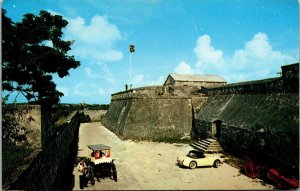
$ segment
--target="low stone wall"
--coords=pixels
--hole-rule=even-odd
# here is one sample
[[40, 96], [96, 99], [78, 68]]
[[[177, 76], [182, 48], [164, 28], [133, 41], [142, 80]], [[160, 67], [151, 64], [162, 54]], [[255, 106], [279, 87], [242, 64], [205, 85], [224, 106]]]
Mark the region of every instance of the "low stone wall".
[[209, 95], [213, 95], [236, 94], [257, 94], [259, 93], [264, 94], [269, 93], [267, 94], [274, 93], [299, 93], [299, 62], [294, 64], [286, 65], [282, 67], [281, 77], [277, 77], [273, 78], [259, 80], [244, 82], [234, 83], [212, 87], [205, 86], [205, 87], [201, 89], [201, 92]]
[[112, 94], [112, 101], [115, 100], [129, 99], [144, 98], [151, 98], [159, 96], [163, 96], [165, 91], [165, 87], [163, 86], [150, 86], [146, 87], [143, 87], [129, 90]]
[[36, 149], [41, 148], [42, 142], [42, 138], [41, 125], [42, 121], [41, 112], [41, 107], [38, 105], [22, 105], [10, 104], [8, 105], [3, 105], [3, 110], [8, 114], [14, 117], [19, 125], [20, 125], [21, 129], [16, 129], [16, 133], [25, 137], [27, 143], [34, 149]]
[[276, 93], [283, 92], [284, 88], [282, 84], [282, 80], [279, 76], [278, 78], [273, 78], [261, 80], [252, 81], [236, 83], [229, 84], [217, 87], [207, 88], [203, 88], [202, 87], [201, 92], [205, 93], [208, 95], [214, 95], [235, 94], [247, 94], [251, 93], [255, 94], [260, 93]]
[[83, 112], [84, 114], [89, 116], [92, 122], [98, 122], [102, 121], [102, 120], [104, 116], [107, 111], [108, 110], [83, 110]]
[[77, 147], [79, 123], [79, 117], [78, 112], [74, 112], [70, 121], [61, 131], [58, 131], [56, 137], [52, 139], [48, 139], [44, 146], [42, 150], [38, 150], [30, 156], [33, 158], [27, 160], [31, 161], [21, 175], [9, 186], [8, 190], [50, 190], [65, 189], [62, 188], [64, 177], [66, 167], [70, 164], [67, 163], [74, 162], [72, 158]]

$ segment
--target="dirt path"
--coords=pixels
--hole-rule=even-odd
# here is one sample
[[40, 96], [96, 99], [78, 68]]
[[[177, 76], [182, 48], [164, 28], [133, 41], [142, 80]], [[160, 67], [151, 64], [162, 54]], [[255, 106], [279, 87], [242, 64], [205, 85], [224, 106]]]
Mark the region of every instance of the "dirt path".
[[[89, 185], [85, 190], [153, 190], [157, 189], [164, 190], [185, 190], [189, 189], [202, 190], [234, 190], [243, 189], [252, 190], [273, 189], [273, 186], [264, 183], [260, 180], [254, 180], [247, 177], [240, 173], [239, 170], [224, 163], [217, 169], [212, 167], [204, 168], [198, 168], [193, 170], [177, 167], [176, 162], [177, 156], [184, 155], [193, 148], [186, 144], [173, 144], [145, 142], [122, 141], [113, 133], [107, 129], [98, 122], [94, 123], [89, 123], [81, 124], [79, 132], [79, 146], [78, 157], [87, 155], [87, 144], [97, 144], [101, 143], [106, 144], [112, 147], [111, 154], [115, 161], [118, 174], [118, 183], [109, 178], [101, 179], [101, 182], [96, 182], [94, 186]], [[75, 180], [74, 190], [79, 190], [79, 180], [78, 173], [75, 166], [73, 172]]]

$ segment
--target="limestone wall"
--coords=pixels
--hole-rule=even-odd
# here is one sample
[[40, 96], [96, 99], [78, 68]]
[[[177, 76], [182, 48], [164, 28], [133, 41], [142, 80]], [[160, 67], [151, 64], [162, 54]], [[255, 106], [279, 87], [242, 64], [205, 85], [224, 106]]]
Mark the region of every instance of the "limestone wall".
[[205, 87], [210, 87], [221, 86], [226, 84], [226, 82], [201, 82], [185, 81], [177, 81], [176, 83], [175, 81], [175, 86], [194, 86], [199, 88], [200, 90], [202, 86]]
[[174, 96], [184, 98], [191, 98], [191, 97], [199, 94], [198, 89], [198, 87], [196, 86], [166, 86], [166, 92], [169, 93], [169, 96], [174, 97]]
[[142, 99], [116, 100], [111, 102], [110, 106], [102, 123], [108, 128], [116, 133], [125, 139], [148, 140], [156, 140], [154, 141], [178, 139], [190, 134], [192, 125], [192, 110], [191, 99], [181, 98], [166, 99], [162, 98], [146, 98]]
[[204, 94], [198, 92], [198, 88], [193, 86], [183, 87], [149, 86], [151, 87], [144, 87], [117, 93], [112, 95], [112, 100], [105, 116], [101, 122], [108, 128], [125, 139], [149, 140], [160, 141], [171, 141], [180, 140], [184, 138], [189, 138], [193, 123], [192, 101], [196, 108], [198, 108], [205, 102], [205, 98]]
[[89, 116], [90, 117], [92, 122], [94, 122], [101, 121], [103, 117], [107, 111], [108, 110], [83, 110], [84, 114]]
[[48, 139], [44, 146], [42, 150], [37, 150], [24, 160], [28, 161], [28, 163], [24, 169], [22, 174], [18, 176], [16, 180], [9, 185], [9, 190], [48, 190], [67, 189], [61, 186], [66, 183], [63, 182], [67, 167], [73, 162], [74, 152], [77, 151], [78, 131], [79, 125], [79, 117], [78, 112], [73, 114], [71, 119], [68, 125], [64, 128], [57, 132], [56, 137], [52, 139]]
[[212, 136], [212, 127], [214, 122], [218, 120], [222, 122], [219, 128], [220, 134], [218, 138], [222, 144], [228, 151], [241, 153], [255, 150], [256, 152], [263, 151], [292, 165], [298, 166], [299, 148], [299, 94], [291, 94], [276, 93], [272, 94], [243, 94], [215, 95], [209, 96], [207, 100], [203, 105], [199, 111], [195, 113], [195, 125], [193, 128], [193, 136], [197, 139], [204, 139]]
[[278, 77], [279, 78], [273, 78], [261, 80], [251, 81], [246, 82], [234, 83], [216, 87], [208, 88], [204, 88], [200, 91], [209, 95], [214, 95], [235, 94], [247, 94], [268, 93], [277, 93], [284, 92], [285, 87], [283, 86], [282, 79]]
[[129, 109], [132, 100], [112, 100], [112, 101], [110, 104], [109, 108], [104, 117], [102, 121], [102, 122], [106, 127], [115, 132], [119, 131], [121, 128], [121, 120], [123, 125], [124, 123], [124, 121], [128, 113], [128, 111], [126, 112], [124, 111]]
[[147, 98], [161, 97], [165, 97], [164, 95], [165, 91], [165, 87], [163, 86], [147, 86], [149, 87], [144, 87], [133, 89], [132, 89], [114, 94], [112, 94], [112, 102], [113, 100], [130, 99], [143, 98]]

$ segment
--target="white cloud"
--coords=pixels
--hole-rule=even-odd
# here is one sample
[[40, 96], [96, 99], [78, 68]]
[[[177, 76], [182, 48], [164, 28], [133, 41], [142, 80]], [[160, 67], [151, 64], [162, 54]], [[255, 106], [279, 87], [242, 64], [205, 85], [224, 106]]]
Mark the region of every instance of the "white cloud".
[[[236, 50], [233, 55], [228, 61], [227, 65], [228, 73], [228, 79], [232, 81], [251, 80], [256, 79], [260, 79], [277, 76], [276, 73], [280, 71], [282, 65], [289, 64], [295, 62], [296, 57], [282, 53], [283, 52], [273, 50], [273, 48], [270, 43], [267, 34], [259, 32], [259, 33], [255, 34], [253, 38], [249, 41], [245, 43], [243, 49]], [[244, 77], [240, 75], [238, 77], [237, 74], [241, 74], [245, 76]], [[229, 73], [231, 70], [233, 75], [231, 75]]]
[[92, 17], [89, 25], [86, 24], [84, 19], [80, 17], [78, 17], [74, 19], [68, 19], [69, 23], [66, 30], [66, 33], [71, 36], [76, 36], [76, 40], [77, 39], [86, 44], [92, 44], [90, 45], [99, 44], [103, 44], [103, 46], [111, 46], [114, 42], [122, 39], [122, 36], [117, 27], [109, 22], [107, 18], [107, 16], [103, 16], [95, 15], [96, 16]]
[[95, 73], [90, 67], [86, 67], [85, 70], [85, 74], [89, 77], [93, 79], [96, 79], [100, 77], [99, 75], [95, 74]]
[[123, 53], [116, 48], [116, 43], [117, 43], [125, 38], [123, 36], [116, 25], [111, 24], [106, 16], [94, 15], [88, 24], [84, 19], [80, 17], [74, 18], [67, 18], [69, 23], [65, 30], [65, 40], [75, 40], [75, 43], [72, 47], [72, 52], [76, 58], [88, 60], [97, 63], [104, 61], [117, 61], [123, 59]]
[[196, 46], [194, 49], [194, 53], [196, 54], [197, 62], [195, 66], [198, 73], [202, 73], [207, 72], [216, 71], [221, 67], [223, 67], [224, 63], [223, 56], [223, 52], [220, 50], [215, 49], [211, 44], [211, 39], [209, 35], [203, 35], [197, 38]]
[[252, 39], [245, 43], [244, 47], [235, 51], [232, 56], [228, 56], [225, 58], [222, 51], [213, 47], [211, 43], [211, 39], [209, 35], [203, 35], [198, 37], [195, 49], [194, 50], [197, 60], [195, 64], [195, 69], [192, 69], [187, 63], [180, 63], [175, 69], [175, 71], [186, 70], [192, 73], [214, 74], [222, 76], [230, 82], [234, 82], [261, 79], [278, 76], [276, 73], [280, 71], [282, 65], [293, 63], [297, 60], [297, 55], [293, 56], [285, 54], [279, 51], [273, 50], [273, 48], [269, 41], [267, 34], [259, 32], [260, 33], [255, 34]]
[[261, 58], [263, 58], [269, 55], [266, 53], [270, 53], [272, 50], [272, 48], [268, 41], [268, 38], [266, 34], [261, 32], [256, 34], [255, 34], [252, 40], [248, 42], [246, 42], [245, 46], [245, 50], [249, 53], [256, 57]]
[[[106, 62], [114, 61], [118, 61], [123, 59], [123, 53], [116, 48], [117, 43], [125, 38], [116, 25], [110, 23], [106, 15], [102, 16], [98, 15], [94, 15], [88, 24], [86, 20], [81, 17], [71, 18], [64, 17], [68, 22], [64, 32], [64, 40], [74, 40], [75, 42], [72, 46], [71, 55], [74, 55], [77, 60], [81, 61], [81, 67], [86, 63], [94, 63], [101, 66], [103, 74], [95, 74], [90, 67], [85, 67], [85, 74], [93, 79], [102, 77], [111, 84], [115, 84], [115, 80], [108, 67]], [[47, 11], [54, 15], [62, 15], [59, 13], [48, 9]]]
[[174, 73], [183, 74], [193, 74], [194, 72], [190, 65], [189, 66], [186, 62], [182, 61], [183, 62], [179, 62], [181, 63], [176, 67], [174, 71], [176, 72]]

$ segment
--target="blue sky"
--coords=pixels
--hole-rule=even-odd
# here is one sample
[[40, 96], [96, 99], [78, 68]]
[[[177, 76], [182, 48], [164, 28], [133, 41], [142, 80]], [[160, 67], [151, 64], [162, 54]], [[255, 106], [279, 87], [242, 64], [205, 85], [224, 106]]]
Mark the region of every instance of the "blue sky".
[[228, 83], [276, 77], [280, 71], [282, 65], [298, 62], [299, 58], [299, 2], [294, 0], [158, 0], [40, 0], [2, 0], [2, 7], [7, 10], [7, 16], [16, 22], [20, 21], [25, 13], [37, 14], [42, 10], [61, 15], [70, 23], [64, 30], [64, 40], [76, 40], [69, 53], [81, 62], [81, 67], [71, 71], [69, 76], [61, 79], [55, 76], [56, 87], [65, 94], [61, 99], [61, 103], [91, 103], [106, 104], [110, 103], [110, 94], [125, 90], [125, 84], [129, 84], [130, 80], [129, 64], [130, 56], [128, 47], [131, 43], [135, 45], [135, 51], [131, 56], [132, 61], [131, 76], [133, 88], [137, 87], [155, 85], [162, 85], [169, 73], [212, 74], [222, 76]]

